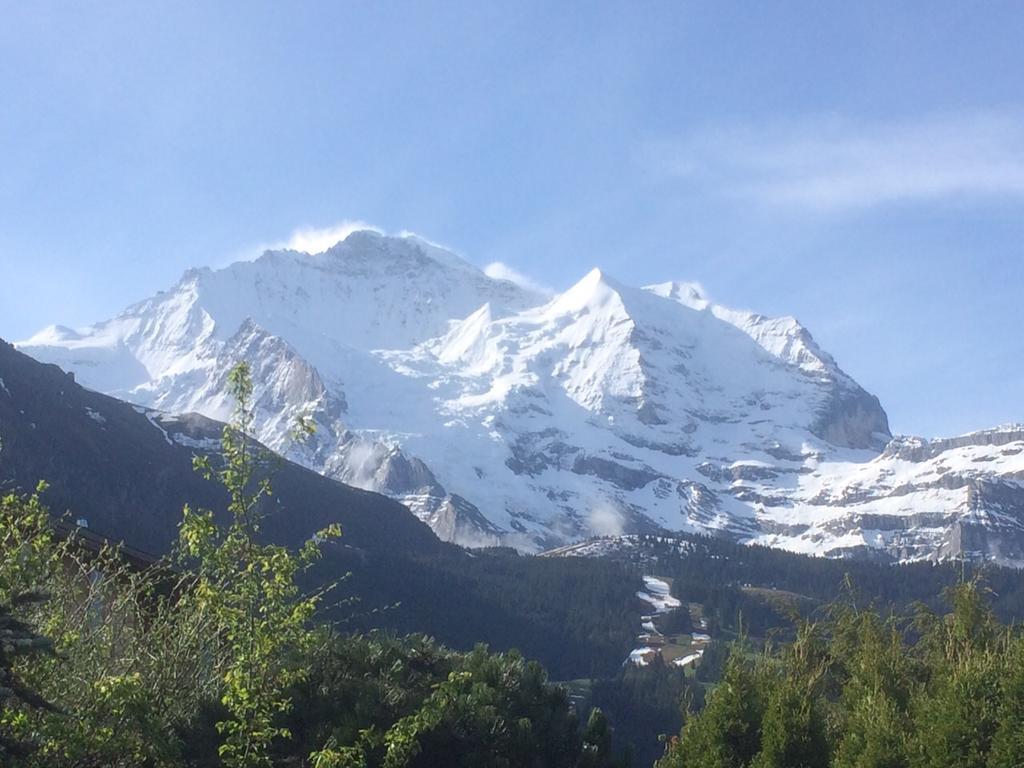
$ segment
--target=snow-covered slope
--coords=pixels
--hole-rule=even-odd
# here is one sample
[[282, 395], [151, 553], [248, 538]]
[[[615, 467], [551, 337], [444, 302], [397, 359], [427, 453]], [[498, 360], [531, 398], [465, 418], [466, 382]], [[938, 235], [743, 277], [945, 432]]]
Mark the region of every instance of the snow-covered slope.
[[[222, 382], [232, 362], [246, 358], [254, 369], [259, 436], [266, 444], [332, 477], [398, 497], [444, 537], [471, 544], [508, 543], [527, 549], [544, 548], [590, 535], [662, 529], [717, 532], [804, 551], [841, 554], [871, 550], [890, 557], [913, 558], [969, 553], [1024, 563], [1023, 436], [1012, 429], [936, 443], [891, 439], [881, 404], [850, 378], [792, 317], [775, 319], [713, 305], [696, 286], [679, 282], [634, 289], [596, 270], [553, 299], [487, 276], [457, 256], [416, 238], [357, 232], [321, 255], [279, 251], [220, 270], [192, 270], [171, 290], [130, 308], [113, 320], [78, 331], [52, 326], [19, 346], [29, 354], [72, 370], [85, 385], [170, 412], [197, 411], [218, 419], [230, 414]], [[308, 444], [293, 443], [291, 427], [298, 416], [312, 417], [320, 429]]]

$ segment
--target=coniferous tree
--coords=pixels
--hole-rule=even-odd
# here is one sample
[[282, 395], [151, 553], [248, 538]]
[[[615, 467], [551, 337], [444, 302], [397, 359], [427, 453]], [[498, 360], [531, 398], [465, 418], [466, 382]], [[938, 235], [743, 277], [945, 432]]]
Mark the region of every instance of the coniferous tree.
[[911, 744], [911, 764], [919, 768], [981, 768], [986, 764], [999, 719], [1000, 659], [1004, 653], [1006, 636], [983, 597], [977, 581], [958, 585], [947, 592], [953, 611], [944, 617], [922, 612], [917, 622], [923, 631], [922, 646], [925, 662], [931, 671], [929, 684], [916, 696], [914, 718], [915, 742]]
[[832, 606], [819, 624], [802, 623], [794, 640], [776, 653], [765, 653], [746, 675], [747, 713], [751, 702], [758, 702], [760, 716], [745, 717], [736, 657], [731, 655], [723, 682], [709, 695], [706, 709], [690, 719], [659, 765], [664, 768], [751, 766], [755, 768], [797, 768], [804, 766], [846, 768], [1007, 768], [1024, 764], [1024, 636], [1017, 629], [1002, 627], [993, 614], [978, 583], [972, 580], [946, 591], [952, 610], [942, 615], [921, 607], [910, 632], [902, 631], [900, 622], [847, 602]]
[[820, 714], [817, 710], [815, 700], [805, 681], [797, 677], [790, 677], [775, 680], [767, 699], [762, 726], [760, 751], [751, 764], [755, 768], [827, 768], [829, 761], [829, 751]]
[[603, 768], [612, 765], [612, 735], [609, 723], [603, 712], [598, 708], [593, 708], [589, 716], [583, 735], [583, 746], [581, 758], [579, 764], [580, 768]]
[[1017, 768], [1024, 765], [1024, 638], [1017, 637], [1011, 642], [1003, 659], [1003, 670], [1001, 674], [1002, 700], [997, 715], [998, 726], [992, 740], [992, 747], [987, 768]]
[[915, 666], [909, 658], [895, 618], [884, 620], [873, 611], [857, 609], [855, 605], [843, 602], [834, 607], [831, 614], [833, 620], [831, 650], [836, 660], [842, 692], [836, 717], [837, 745], [833, 764], [839, 768], [902, 768], [908, 764], [907, 742], [910, 734], [910, 717], [908, 711], [913, 691], [917, 684]]
[[763, 688], [759, 683], [756, 667], [737, 648], [729, 657], [722, 680], [709, 696], [704, 710], [686, 723], [678, 741], [658, 764], [658, 768], [743, 768], [749, 765], [760, 750], [762, 721], [764, 716]]

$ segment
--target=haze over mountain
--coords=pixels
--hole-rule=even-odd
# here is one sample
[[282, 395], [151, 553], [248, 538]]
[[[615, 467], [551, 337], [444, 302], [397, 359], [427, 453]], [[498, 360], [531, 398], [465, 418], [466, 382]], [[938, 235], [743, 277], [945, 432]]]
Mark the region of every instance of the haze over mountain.
[[[771, 318], [714, 305], [694, 284], [671, 282], [642, 288], [628, 286], [596, 269], [554, 298], [485, 274], [454, 254], [413, 236], [391, 237], [361, 230], [320, 254], [276, 250], [220, 270], [190, 270], [172, 289], [131, 307], [113, 319], [78, 331], [53, 325], [18, 345], [23, 352], [70, 370], [86, 386], [169, 413], [197, 412], [221, 420], [230, 412], [223, 379], [234, 361], [249, 360], [256, 383], [258, 437], [269, 447], [332, 478], [389, 495], [404, 503], [444, 538], [467, 544], [509, 543], [526, 550], [542, 549], [597, 534], [667, 530], [714, 532], [804, 552], [831, 555], [866, 553], [903, 560], [965, 555], [1024, 565], [1024, 426], [1008, 426], [941, 442], [891, 437], [886, 412], [793, 318]], [[295, 444], [290, 429], [298, 416], [312, 417], [319, 427], [312, 443]]]

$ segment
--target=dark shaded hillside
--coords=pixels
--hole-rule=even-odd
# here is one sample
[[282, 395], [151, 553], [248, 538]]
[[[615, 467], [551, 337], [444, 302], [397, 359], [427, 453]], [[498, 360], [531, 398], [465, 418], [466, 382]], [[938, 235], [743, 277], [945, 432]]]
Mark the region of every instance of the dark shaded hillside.
[[1004, 621], [1018, 623], [1024, 618], [1024, 571], [986, 563], [954, 561], [925, 561], [897, 564], [865, 559], [812, 557], [779, 549], [738, 543], [727, 538], [678, 533], [655, 535], [636, 535], [595, 539], [548, 553], [552, 556], [569, 556], [582, 551], [670, 579], [672, 594], [684, 602], [700, 604], [712, 630], [737, 631], [741, 622], [746, 633], [759, 636], [768, 631], [791, 626], [793, 613], [808, 614], [821, 604], [832, 602], [849, 589], [863, 601], [902, 611], [917, 602], [940, 608], [943, 590], [978, 577], [988, 590], [993, 610]]
[[554, 680], [614, 675], [633, 646], [639, 616], [645, 608], [635, 596], [641, 579], [620, 563], [603, 560], [554, 561], [503, 550], [479, 552], [457, 561], [449, 557], [415, 557], [394, 561], [386, 571], [372, 574], [356, 569], [345, 587], [373, 606], [372, 594], [388, 595], [402, 601], [402, 606], [379, 617], [356, 617], [355, 626], [362, 628], [383, 625], [403, 633], [421, 631], [425, 628], [446, 644], [462, 648], [470, 638], [500, 649], [515, 647], [528, 657], [542, 661]]

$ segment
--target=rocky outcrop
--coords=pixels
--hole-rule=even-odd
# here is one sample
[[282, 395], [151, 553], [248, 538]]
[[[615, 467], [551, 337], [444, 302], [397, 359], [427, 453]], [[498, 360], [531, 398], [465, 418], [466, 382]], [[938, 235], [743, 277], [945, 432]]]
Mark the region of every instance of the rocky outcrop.
[[881, 450], [891, 438], [887, 416], [877, 397], [859, 388], [853, 389], [836, 384], [823, 410], [810, 428], [811, 432], [832, 445], [851, 448]]
[[[970, 433], [956, 437], [930, 440], [918, 437], [900, 437], [892, 440], [885, 448], [884, 456], [891, 458], [914, 462], [922, 462], [930, 460], [951, 449], [979, 446], [1003, 447], [1016, 443], [1024, 443], [1024, 425], [1014, 424]], [[1004, 452], [999, 452], [1005, 455], [1014, 455], [1022, 449], [1015, 446]]]
[[608, 482], [624, 490], [631, 491], [644, 487], [658, 478], [658, 474], [648, 468], [637, 468], [629, 467], [617, 462], [597, 456], [579, 455], [572, 464], [572, 471], [577, 474], [592, 475]]

